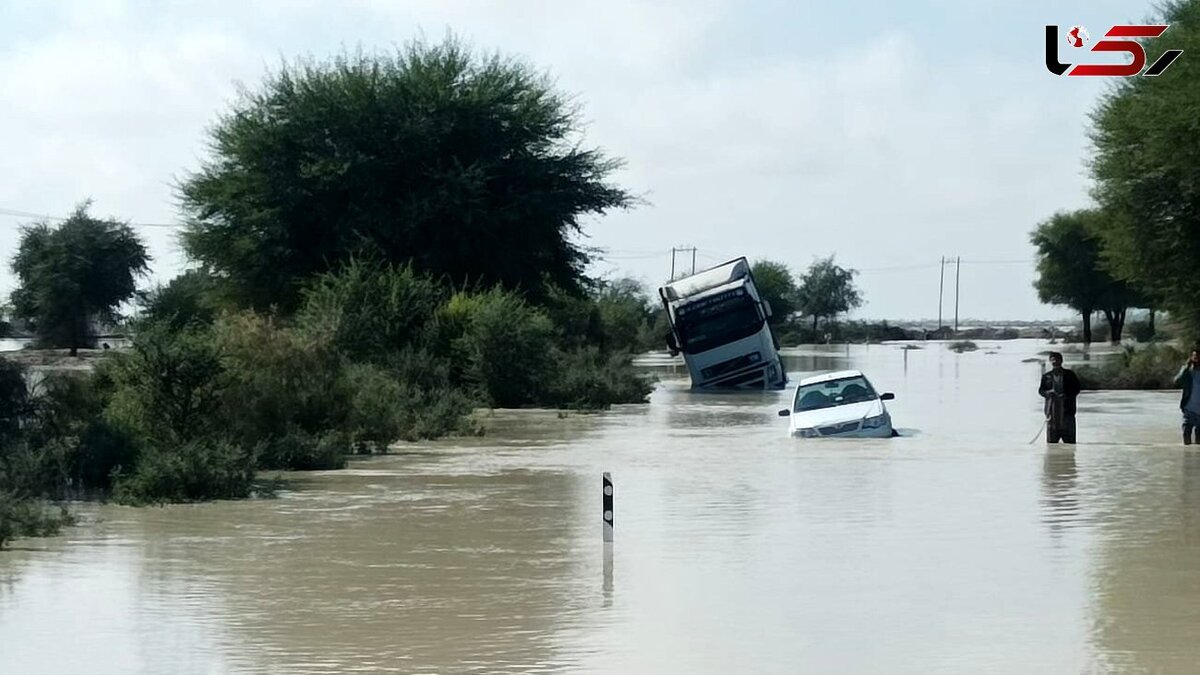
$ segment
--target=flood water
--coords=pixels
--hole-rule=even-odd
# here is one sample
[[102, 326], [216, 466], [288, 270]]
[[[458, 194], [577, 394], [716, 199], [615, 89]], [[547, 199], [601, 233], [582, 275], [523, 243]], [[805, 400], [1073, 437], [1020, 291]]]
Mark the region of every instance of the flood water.
[[[1179, 445], [1176, 392], [1084, 393], [1079, 403], [1079, 446], [1029, 444], [1041, 423], [1037, 363], [1022, 363], [1047, 346], [1033, 340], [982, 344], [975, 353], [955, 354], [936, 342], [906, 353], [893, 344], [802, 350], [789, 355], [790, 391], [738, 395], [693, 393], [668, 368], [649, 406], [628, 406], [592, 416], [510, 411], [488, 417], [486, 437], [411, 445], [390, 456], [355, 461], [347, 471], [296, 475], [277, 499], [139, 509], [85, 504], [82, 524], [48, 540], [24, 540], [0, 556], [0, 673], [604, 672], [609, 673], [1017, 673], [1196, 672], [1200, 651], [1200, 455]], [[789, 439], [779, 410], [799, 376], [847, 366], [863, 369], [881, 391], [896, 392], [888, 407], [905, 437], [883, 440]], [[601, 542], [601, 474], [608, 470], [615, 484], [615, 543]]]

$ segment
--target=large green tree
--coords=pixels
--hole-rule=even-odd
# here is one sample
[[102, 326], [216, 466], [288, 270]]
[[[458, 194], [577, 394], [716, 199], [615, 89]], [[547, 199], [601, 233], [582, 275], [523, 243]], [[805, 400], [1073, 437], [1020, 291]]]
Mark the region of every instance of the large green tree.
[[179, 188], [189, 223], [183, 238], [186, 251], [230, 284], [242, 303], [261, 308], [274, 304], [286, 310], [297, 307], [303, 283], [361, 252], [460, 284], [496, 285], [536, 295], [547, 281], [581, 296], [588, 253], [577, 241], [583, 216], [631, 205], [631, 195], [607, 181], [620, 162], [581, 145], [579, 113], [571, 99], [555, 90], [549, 77], [516, 60], [477, 54], [452, 38], [436, 46], [419, 42], [389, 55], [345, 54], [324, 63], [308, 60], [286, 64], [234, 104], [210, 132], [211, 157], [200, 171], [186, 177]]
[[786, 264], [769, 260], [760, 260], [753, 263], [752, 270], [755, 285], [761, 297], [769, 302], [773, 312], [768, 322], [773, 326], [780, 326], [800, 308], [800, 293], [793, 275]]
[[863, 301], [860, 291], [856, 287], [853, 280], [858, 271], [840, 267], [834, 261], [834, 256], [815, 261], [801, 278], [799, 289], [799, 306], [802, 313], [813, 318], [813, 332], [817, 331], [818, 319], [834, 317], [839, 314], [861, 306]]
[[1200, 135], [1196, 121], [1200, 118], [1200, 58], [1200, 1], [1167, 3], [1162, 22], [1171, 24], [1162, 37], [1144, 42], [1150, 64], [1166, 49], [1183, 49], [1185, 53], [1158, 77], [1133, 77], [1118, 80], [1092, 115], [1092, 137], [1096, 152], [1092, 167], [1096, 199], [1113, 217], [1102, 223], [1106, 253], [1116, 275], [1133, 283], [1194, 329], [1200, 329], [1200, 276], [1195, 265], [1200, 258]]
[[45, 222], [23, 227], [19, 249], [12, 261], [12, 269], [19, 279], [19, 287], [11, 294], [15, 315], [30, 322], [41, 343], [51, 346], [70, 348], [73, 357], [79, 348], [89, 343], [93, 323], [98, 320], [112, 322], [119, 318], [117, 307], [135, 294], [137, 278], [147, 271], [148, 254], [140, 239], [128, 225], [114, 220], [94, 218], [88, 214], [89, 202], [85, 202], [64, 222], [56, 228]]
[[1071, 212], [1060, 212], [1038, 225], [1030, 238], [1037, 251], [1038, 278], [1033, 283], [1042, 302], [1065, 305], [1079, 312], [1082, 318], [1085, 344], [1092, 342], [1091, 317], [1097, 310], [1104, 313], [1110, 329], [1110, 339], [1114, 345], [1120, 342], [1127, 308], [1146, 304], [1140, 294], [1129, 284], [1111, 275], [1103, 256], [1103, 244], [1099, 233], [1104, 229], [1108, 214], [1097, 209], [1084, 209]]

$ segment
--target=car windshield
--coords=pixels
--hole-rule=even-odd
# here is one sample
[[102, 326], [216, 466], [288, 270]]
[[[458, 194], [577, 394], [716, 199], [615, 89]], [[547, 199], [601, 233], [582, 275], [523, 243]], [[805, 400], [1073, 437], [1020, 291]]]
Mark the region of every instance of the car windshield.
[[710, 298], [695, 306], [681, 308], [678, 319], [684, 350], [690, 354], [699, 353], [739, 339], [749, 337], [761, 329], [763, 321], [750, 297], [739, 291], [734, 291]]
[[797, 391], [795, 399], [794, 412], [802, 412], [873, 400], [877, 398], [877, 394], [864, 377], [854, 376], [801, 386]]

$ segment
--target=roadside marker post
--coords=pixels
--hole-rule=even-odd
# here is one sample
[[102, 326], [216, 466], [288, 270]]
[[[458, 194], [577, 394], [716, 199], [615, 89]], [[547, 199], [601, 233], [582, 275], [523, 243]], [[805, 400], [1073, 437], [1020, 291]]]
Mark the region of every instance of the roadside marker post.
[[610, 472], [603, 472], [602, 477], [602, 489], [603, 493], [602, 504], [603, 536], [603, 541], [608, 542], [613, 542], [613, 485]]

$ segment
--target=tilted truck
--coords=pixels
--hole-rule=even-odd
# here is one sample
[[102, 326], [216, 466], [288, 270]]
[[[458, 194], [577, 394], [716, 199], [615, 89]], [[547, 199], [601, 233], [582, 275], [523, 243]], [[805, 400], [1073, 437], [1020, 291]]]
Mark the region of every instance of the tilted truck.
[[781, 389], [786, 385], [786, 375], [778, 350], [778, 344], [767, 322], [772, 313], [769, 303], [761, 298], [755, 285], [748, 261], [742, 257], [667, 284], [658, 289], [672, 330], [667, 334], [667, 346], [672, 355], [682, 353], [690, 374], [693, 388]]

